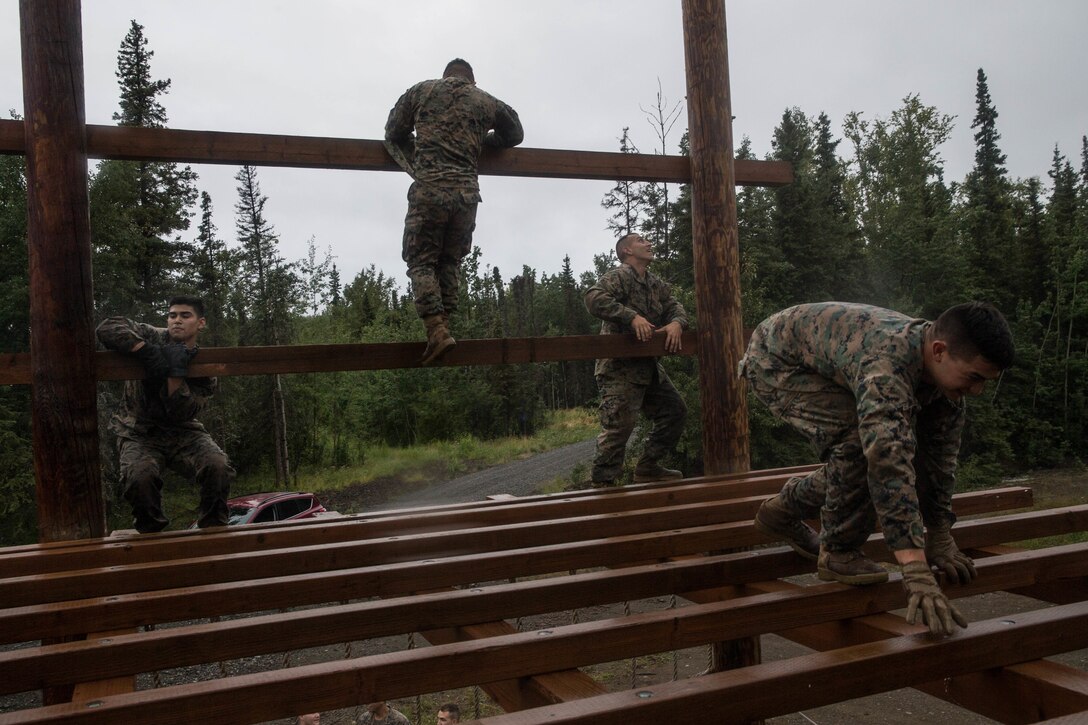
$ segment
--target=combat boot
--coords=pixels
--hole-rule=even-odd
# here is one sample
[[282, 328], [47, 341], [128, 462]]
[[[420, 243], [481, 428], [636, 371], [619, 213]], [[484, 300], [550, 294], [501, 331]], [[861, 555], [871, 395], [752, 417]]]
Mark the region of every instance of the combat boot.
[[754, 527], [763, 534], [786, 541], [800, 556], [815, 562], [820, 554], [819, 535], [799, 517], [788, 510], [779, 494], [763, 502], [757, 512], [753, 522]]
[[640, 483], [683, 478], [683, 473], [679, 470], [667, 468], [656, 462], [640, 462], [635, 468], [633, 476], [633, 482]]
[[456, 341], [450, 334], [441, 314], [435, 314], [423, 318], [427, 333], [427, 345], [420, 363], [423, 367], [429, 365], [436, 361], [456, 345]]
[[867, 585], [886, 582], [888, 578], [888, 571], [857, 550], [841, 551], [831, 551], [821, 548], [817, 565], [817, 574], [819, 579], [826, 581], [834, 581], [851, 585]]

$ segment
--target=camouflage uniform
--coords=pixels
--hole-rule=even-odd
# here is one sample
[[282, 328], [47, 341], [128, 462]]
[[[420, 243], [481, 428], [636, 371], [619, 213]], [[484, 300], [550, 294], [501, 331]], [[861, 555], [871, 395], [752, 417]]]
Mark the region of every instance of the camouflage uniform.
[[890, 549], [925, 548], [923, 524], [955, 523], [951, 507], [956, 465], [965, 414], [964, 403], [951, 401], [923, 379], [923, 341], [932, 323], [868, 305], [828, 302], [795, 306], [772, 315], [757, 327], [739, 367], [754, 392], [774, 413], [809, 438], [819, 452], [825, 466], [805, 477], [789, 479], [782, 491], [783, 505], [801, 518], [821, 517], [821, 542], [830, 552], [856, 549], [874, 528], [878, 518]]
[[[626, 444], [636, 424], [640, 410], [652, 421], [653, 427], [646, 442], [640, 463], [655, 463], [672, 451], [683, 431], [686, 406], [657, 358], [636, 358], [599, 359], [595, 366], [595, 375], [601, 398], [599, 412], [602, 429], [597, 441], [592, 480], [598, 482], [611, 482], [622, 472]], [[631, 322], [640, 314], [657, 328], [675, 321], [687, 329], [686, 311], [672, 295], [669, 285], [648, 271], [642, 279], [632, 266], [624, 264], [606, 273], [585, 295], [585, 304], [591, 314], [602, 319], [601, 334], [632, 334]]]
[[403, 236], [402, 257], [408, 266], [417, 313], [421, 318], [456, 310], [460, 260], [470, 251], [478, 204], [481, 200], [477, 175], [477, 163], [483, 146], [512, 147], [523, 141], [523, 131], [516, 112], [509, 106], [476, 87], [474, 83], [459, 77], [419, 82], [403, 94], [391, 111], [385, 128], [386, 148], [415, 179], [408, 193], [409, 204]]
[[[186, 378], [172, 395], [168, 394], [166, 379], [131, 380], [126, 382], [121, 406], [111, 419], [110, 428], [117, 436], [124, 497], [132, 505], [135, 528], [142, 533], [161, 531], [170, 523], [162, 510], [161, 491], [162, 485], [161, 470], [167, 466], [199, 484], [201, 490], [198, 523], [201, 527], [227, 524], [228, 518], [226, 501], [235, 473], [222, 449], [218, 446], [196, 418], [218, 386], [216, 378]], [[127, 353], [141, 340], [150, 345], [165, 345], [171, 342], [166, 329], [132, 321], [121, 317], [110, 317], [97, 327], [98, 340], [107, 348]]]
[[363, 713], [357, 722], [357, 725], [410, 725], [408, 718], [400, 712], [392, 707], [388, 707], [388, 713], [386, 717], [382, 719], [377, 719], [368, 711]]

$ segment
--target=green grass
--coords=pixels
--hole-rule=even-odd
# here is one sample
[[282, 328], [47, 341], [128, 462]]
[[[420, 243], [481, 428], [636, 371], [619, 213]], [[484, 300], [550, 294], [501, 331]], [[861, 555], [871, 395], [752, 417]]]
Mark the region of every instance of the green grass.
[[[297, 489], [329, 491], [382, 478], [398, 477], [408, 483], [430, 479], [437, 469], [453, 475], [512, 461], [593, 437], [600, 429], [594, 412], [584, 409], [555, 411], [536, 434], [529, 437], [513, 436], [483, 441], [468, 435], [453, 441], [442, 441], [402, 448], [376, 445], [366, 447], [366, 462], [356, 466], [314, 469], [305, 466], [298, 473]], [[239, 477], [232, 492], [240, 493], [269, 489], [269, 472], [259, 472]]]

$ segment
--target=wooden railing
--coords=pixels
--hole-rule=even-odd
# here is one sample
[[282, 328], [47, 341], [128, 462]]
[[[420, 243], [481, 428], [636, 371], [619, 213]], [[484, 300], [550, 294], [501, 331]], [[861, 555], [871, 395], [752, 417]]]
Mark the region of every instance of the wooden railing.
[[[189, 368], [191, 376], [218, 376], [305, 373], [418, 367], [425, 346], [423, 342], [201, 348]], [[631, 335], [593, 335], [532, 338], [464, 339], [439, 362], [437, 366], [462, 366], [537, 363], [614, 357], [621, 358], [666, 356], [664, 333], [658, 332], [649, 342], [640, 343]], [[109, 351], [98, 351], [96, 355], [96, 379], [100, 381], [143, 378], [145, 373], [133, 356]], [[31, 356], [27, 353], [0, 353], [0, 384], [29, 384], [31, 380]], [[696, 355], [697, 335], [693, 330], [683, 333], [681, 355]]]
[[[381, 171], [401, 171], [379, 141], [375, 140], [92, 125], [86, 125], [87, 154], [93, 158], [201, 163]], [[653, 155], [529, 148], [487, 149], [480, 161], [479, 170], [482, 175], [526, 176], [570, 179], [687, 182], [691, 179], [690, 159], [684, 156]], [[792, 167], [785, 161], [736, 160], [735, 165], [736, 184], [774, 187], [789, 184], [793, 179]], [[25, 154], [25, 131], [23, 121], [0, 120], [0, 154]]]

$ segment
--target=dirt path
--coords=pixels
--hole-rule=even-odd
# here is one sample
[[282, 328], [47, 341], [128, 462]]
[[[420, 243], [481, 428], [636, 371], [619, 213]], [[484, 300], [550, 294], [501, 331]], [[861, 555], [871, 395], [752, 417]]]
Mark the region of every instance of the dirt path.
[[591, 439], [532, 456], [525, 459], [493, 467], [397, 496], [376, 507], [379, 511], [385, 509], [467, 502], [484, 500], [488, 495], [507, 494], [520, 497], [535, 494], [540, 486], [562, 476], [568, 476], [578, 464], [587, 462], [592, 458], [595, 440]]

